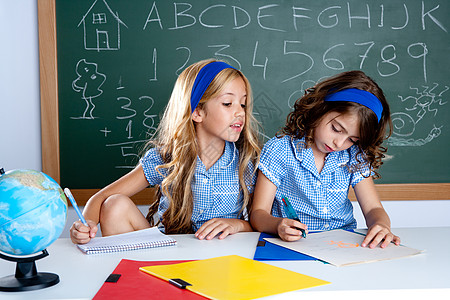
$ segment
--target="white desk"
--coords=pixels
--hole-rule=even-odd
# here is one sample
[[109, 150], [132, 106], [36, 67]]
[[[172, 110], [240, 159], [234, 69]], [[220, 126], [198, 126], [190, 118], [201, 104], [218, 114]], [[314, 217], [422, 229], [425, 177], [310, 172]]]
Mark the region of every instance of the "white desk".
[[[316, 261], [273, 261], [268, 263], [307, 275], [330, 281], [328, 285], [282, 294], [271, 298], [289, 298], [316, 299], [318, 295], [342, 298], [355, 297], [369, 299], [382, 297], [386, 299], [407, 295], [409, 299], [423, 298], [430, 299], [450, 299], [450, 226], [440, 228], [404, 228], [392, 230], [402, 238], [403, 245], [426, 250], [422, 254], [411, 257], [343, 267], [337, 267]], [[38, 271], [59, 274], [60, 282], [54, 286], [39, 290], [23, 292], [0, 292], [0, 299], [90, 299], [95, 295], [107, 277], [115, 268], [122, 258], [136, 260], [162, 260], [201, 259], [234, 254], [249, 258], [253, 257], [259, 233], [254, 232], [236, 234], [223, 240], [199, 241], [192, 235], [172, 235], [178, 242], [177, 246], [97, 255], [84, 255], [68, 238], [59, 239], [48, 248], [49, 256], [36, 262]], [[0, 259], [0, 277], [15, 274], [15, 263]]]

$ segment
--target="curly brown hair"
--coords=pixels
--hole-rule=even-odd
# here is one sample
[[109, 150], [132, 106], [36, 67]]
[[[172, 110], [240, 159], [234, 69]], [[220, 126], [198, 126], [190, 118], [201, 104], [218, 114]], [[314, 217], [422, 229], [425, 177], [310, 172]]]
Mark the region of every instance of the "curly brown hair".
[[[383, 164], [382, 159], [387, 148], [382, 145], [383, 141], [391, 135], [392, 124], [389, 106], [382, 90], [372, 78], [368, 77], [363, 71], [347, 71], [326, 79], [320, 82], [313, 87], [306, 90], [304, 95], [296, 101], [292, 112], [288, 114], [286, 124], [281, 130], [279, 135], [289, 135], [299, 139], [305, 137], [306, 147], [310, 147], [314, 140], [314, 131], [322, 119], [327, 113], [334, 112], [342, 114], [353, 112], [356, 113], [360, 120], [359, 139], [357, 143], [359, 150], [356, 157], [358, 162], [356, 169], [362, 168], [363, 162], [357, 158], [363, 156], [373, 171], [375, 179], [382, 177], [376, 170]], [[330, 94], [349, 88], [354, 88], [366, 91], [375, 95], [380, 101], [383, 107], [382, 115], [379, 122], [374, 112], [368, 108], [358, 103], [348, 101], [324, 101], [325, 97]]]

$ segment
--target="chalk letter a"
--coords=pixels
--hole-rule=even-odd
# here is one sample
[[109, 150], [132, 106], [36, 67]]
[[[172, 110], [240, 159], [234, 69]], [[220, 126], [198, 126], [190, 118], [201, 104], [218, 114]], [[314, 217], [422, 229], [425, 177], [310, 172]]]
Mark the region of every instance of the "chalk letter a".
[[[147, 26], [148, 23], [157, 21], [161, 29], [163, 29], [163, 28], [157, 7], [155, 2], [154, 1], [151, 9], [149, 13], [146, 21], [144, 25], [143, 30], [145, 30]], [[155, 12], [157, 18], [151, 18], [153, 12]]]

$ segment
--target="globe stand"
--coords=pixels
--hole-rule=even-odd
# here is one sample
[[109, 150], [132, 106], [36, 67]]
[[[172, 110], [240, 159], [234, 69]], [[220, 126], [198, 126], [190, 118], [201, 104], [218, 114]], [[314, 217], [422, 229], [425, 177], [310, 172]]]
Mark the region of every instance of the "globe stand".
[[44, 249], [41, 254], [31, 257], [14, 257], [5, 255], [0, 252], [0, 257], [6, 260], [17, 262], [15, 275], [12, 275], [0, 278], [0, 291], [12, 292], [21, 291], [26, 291], [40, 289], [52, 286], [59, 283], [59, 275], [51, 273], [37, 272], [35, 261], [49, 255], [46, 249]]

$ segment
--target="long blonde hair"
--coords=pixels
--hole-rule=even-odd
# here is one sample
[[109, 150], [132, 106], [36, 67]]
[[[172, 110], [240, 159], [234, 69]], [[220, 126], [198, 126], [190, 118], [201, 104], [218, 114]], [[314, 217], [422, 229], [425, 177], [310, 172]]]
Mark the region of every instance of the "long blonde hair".
[[[147, 219], [153, 226], [153, 216], [157, 212], [161, 196], [165, 195], [169, 200], [169, 206], [162, 216], [165, 232], [169, 234], [178, 233], [193, 233], [191, 219], [194, 201], [191, 186], [196, 167], [197, 155], [199, 151], [194, 123], [192, 117], [190, 102], [191, 91], [196, 77], [201, 68], [210, 63], [217, 60], [209, 59], [195, 63], [188, 67], [181, 73], [176, 82], [167, 106], [157, 129], [154, 139], [150, 140], [146, 147], [156, 147], [165, 163], [157, 167], [158, 172], [163, 168], [167, 175], [161, 183], [158, 190], [157, 200], [150, 206]], [[256, 171], [256, 167], [261, 149], [257, 134], [258, 123], [252, 114], [253, 100], [250, 84], [246, 77], [238, 70], [228, 68], [221, 71], [213, 80], [205, 92], [197, 107], [202, 108], [207, 101], [219, 94], [226, 84], [239, 77], [243, 79], [246, 86], [247, 94], [245, 121], [245, 126], [238, 140], [235, 144], [239, 152], [239, 179], [240, 189], [243, 194], [243, 204], [241, 211], [250, 207], [250, 197], [247, 187]], [[250, 161], [255, 167], [252, 173], [248, 167]]]

